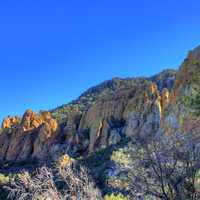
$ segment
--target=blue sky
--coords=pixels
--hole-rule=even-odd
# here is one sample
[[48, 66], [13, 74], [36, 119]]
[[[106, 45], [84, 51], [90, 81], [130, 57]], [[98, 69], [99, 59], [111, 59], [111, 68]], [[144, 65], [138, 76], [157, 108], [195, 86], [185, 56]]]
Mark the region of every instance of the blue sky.
[[49, 109], [68, 102], [77, 97], [85, 90], [90, 87], [112, 77], [149, 76], [169, 67], [178, 68], [188, 51], [194, 47], [200, 44], [200, 14], [199, 9], [200, 5], [200, 1], [196, 0], [104, 0], [22, 0], [8, 0], [4, 1], [0, 1], [0, 90], [1, 94], [0, 103], [0, 120], [9, 114], [17, 114], [21, 115], [26, 108], [31, 108], [36, 111], [42, 109]]

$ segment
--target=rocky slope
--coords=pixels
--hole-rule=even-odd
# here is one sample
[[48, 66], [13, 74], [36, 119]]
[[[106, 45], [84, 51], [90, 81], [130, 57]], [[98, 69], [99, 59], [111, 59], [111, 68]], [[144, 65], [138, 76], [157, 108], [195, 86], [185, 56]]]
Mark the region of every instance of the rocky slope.
[[0, 136], [0, 159], [3, 161], [17, 162], [29, 159], [36, 159], [43, 161], [47, 159], [56, 157], [57, 154], [68, 153], [81, 153], [88, 154], [105, 147], [120, 142], [123, 137], [139, 134], [143, 135], [150, 134], [158, 129], [162, 118], [162, 114], [169, 101], [169, 92], [172, 88], [176, 72], [172, 70], [166, 70], [160, 74], [151, 78], [136, 78], [124, 79], [114, 78], [88, 90], [77, 100], [71, 103], [58, 108], [49, 112], [42, 112], [37, 114], [30, 110], [26, 111], [22, 118], [11, 116], [5, 118], [2, 124], [2, 132]]
[[5, 118], [2, 124], [0, 139], [0, 161], [19, 162], [29, 160], [37, 160], [42, 162], [51, 159], [55, 160], [64, 154], [69, 154], [74, 157], [82, 155], [88, 155], [106, 147], [120, 143], [124, 138], [131, 137], [146, 137], [164, 130], [169, 133], [173, 130], [179, 130], [188, 131], [188, 118], [193, 119], [193, 123], [196, 123], [196, 118], [191, 118], [191, 112], [183, 102], [185, 99], [193, 94], [193, 89], [197, 87], [199, 83], [198, 75], [200, 71], [200, 48], [197, 48], [190, 52], [178, 71], [172, 70], [166, 70], [155, 76], [148, 78], [143, 77], [139, 78], [131, 78], [125, 79], [115, 78], [90, 89], [81, 95], [77, 100], [47, 112], [35, 113], [31, 110], [27, 110], [22, 118], [11, 116]]

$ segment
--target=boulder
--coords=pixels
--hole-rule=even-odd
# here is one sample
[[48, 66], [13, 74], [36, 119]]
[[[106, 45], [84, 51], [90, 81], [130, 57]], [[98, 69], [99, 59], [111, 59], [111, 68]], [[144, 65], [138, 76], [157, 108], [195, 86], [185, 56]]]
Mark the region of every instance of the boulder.
[[58, 164], [56, 165], [60, 168], [63, 168], [67, 166], [71, 163], [71, 159], [69, 155], [67, 154], [62, 155], [59, 159], [58, 159], [56, 163]]

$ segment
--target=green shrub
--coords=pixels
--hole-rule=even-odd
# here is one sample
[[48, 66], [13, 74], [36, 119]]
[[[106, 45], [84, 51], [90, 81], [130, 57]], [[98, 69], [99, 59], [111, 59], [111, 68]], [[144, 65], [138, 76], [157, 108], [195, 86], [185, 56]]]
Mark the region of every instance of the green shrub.
[[106, 200], [128, 200], [128, 198], [121, 194], [109, 194], [111, 195], [107, 195], [103, 198]]
[[200, 91], [199, 91], [192, 97], [191, 104], [192, 110], [193, 108], [195, 113], [198, 117], [200, 114]]
[[5, 174], [0, 174], [0, 185], [4, 185], [8, 183], [9, 183], [10, 179], [9, 176], [3, 175]]
[[124, 149], [119, 149], [118, 151], [114, 151], [111, 157], [111, 161], [112, 160], [120, 164], [125, 165], [129, 164], [129, 155], [124, 152]]
[[115, 162], [116, 163], [117, 163], [121, 166], [127, 167], [128, 166], [132, 163], [132, 160], [130, 147], [124, 147], [126, 148], [121, 148], [116, 151], [113, 152], [111, 156], [111, 160]]
[[8, 195], [7, 191], [2, 187], [6, 185], [11, 181], [11, 178], [10, 177], [5, 175], [1, 173], [0, 174], [0, 200], [3, 200], [7, 199], [7, 195]]

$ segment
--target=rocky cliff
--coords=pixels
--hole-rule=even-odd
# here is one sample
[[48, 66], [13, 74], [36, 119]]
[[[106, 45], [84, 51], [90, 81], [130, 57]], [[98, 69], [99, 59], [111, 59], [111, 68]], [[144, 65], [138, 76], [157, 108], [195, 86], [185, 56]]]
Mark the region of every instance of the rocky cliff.
[[168, 134], [173, 130], [187, 132], [192, 130], [188, 127], [191, 123], [187, 124], [189, 118], [197, 126], [197, 117], [192, 117], [192, 110], [187, 109], [187, 106], [184, 101], [190, 97], [199, 85], [200, 61], [200, 48], [197, 48], [190, 52], [178, 71], [172, 70], [166, 70], [152, 77], [148, 78], [143, 77], [139, 78], [131, 78], [125, 79], [115, 78], [90, 89], [81, 95], [77, 100], [47, 112], [35, 113], [31, 110], [27, 110], [22, 118], [11, 116], [5, 118], [2, 124], [0, 139], [0, 157], [1, 161], [17, 162], [32, 159], [40, 161], [44, 161], [50, 159], [57, 159], [59, 156], [67, 153], [73, 156], [80, 155], [88, 155], [96, 151], [118, 143], [125, 138], [135, 136], [142, 138], [165, 130]]

